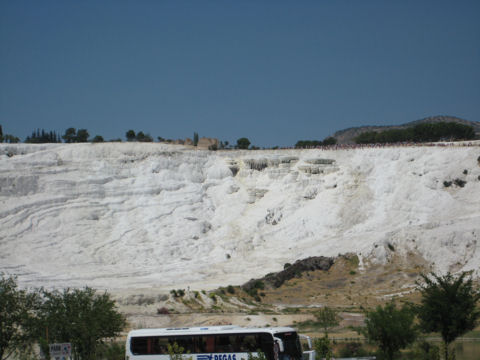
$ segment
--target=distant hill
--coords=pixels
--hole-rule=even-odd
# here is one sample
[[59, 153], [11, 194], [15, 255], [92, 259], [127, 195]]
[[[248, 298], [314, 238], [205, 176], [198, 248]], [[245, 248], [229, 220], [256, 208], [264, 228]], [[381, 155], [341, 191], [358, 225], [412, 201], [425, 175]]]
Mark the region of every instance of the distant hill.
[[353, 127], [338, 131], [334, 134], [332, 136], [337, 139], [337, 143], [342, 144], [349, 144], [354, 143], [354, 138], [362, 133], [370, 131], [383, 131], [393, 129], [400, 129], [409, 127], [417, 125], [421, 123], [455, 122], [471, 126], [473, 127], [478, 138], [480, 135], [480, 122], [476, 121], [470, 121], [456, 117], [452, 116], [433, 116], [422, 119], [414, 121], [399, 125], [385, 126], [371, 126]]

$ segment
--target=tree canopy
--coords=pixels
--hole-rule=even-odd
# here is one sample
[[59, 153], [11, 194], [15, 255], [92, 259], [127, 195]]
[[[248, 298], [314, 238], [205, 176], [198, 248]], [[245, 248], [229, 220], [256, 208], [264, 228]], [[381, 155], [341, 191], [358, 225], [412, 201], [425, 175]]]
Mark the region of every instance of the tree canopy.
[[480, 311], [477, 307], [477, 303], [480, 299], [480, 292], [474, 289], [472, 280], [465, 272], [457, 276], [448, 273], [443, 276], [439, 276], [433, 273], [429, 275], [422, 275], [424, 283], [420, 284], [422, 297], [420, 305], [418, 309], [418, 315], [422, 330], [426, 332], [440, 332], [445, 346], [445, 358], [448, 359], [449, 345], [458, 337], [469, 331], [474, 329], [480, 318]]
[[332, 309], [328, 307], [323, 307], [323, 308], [315, 312], [314, 314], [316, 318], [317, 322], [322, 328], [324, 332], [326, 336], [328, 332], [328, 329], [337, 326], [339, 323], [339, 318], [336, 312]]
[[37, 129], [36, 131], [32, 131], [32, 134], [25, 139], [25, 143], [60, 143], [61, 139], [59, 135], [54, 131], [48, 131]]
[[39, 290], [29, 291], [18, 289], [15, 277], [0, 274], [0, 360], [4, 360], [13, 355], [26, 355], [32, 351], [32, 345], [38, 342], [44, 353], [48, 353], [48, 344], [66, 342], [72, 343], [73, 358], [85, 360], [96, 359], [98, 347], [104, 339], [118, 336], [125, 326], [125, 317], [117, 312], [115, 304], [108, 293], [97, 293], [94, 289], [87, 287], [83, 289], [68, 289], [61, 291], [55, 291]]
[[244, 137], [237, 139], [237, 147], [240, 149], [248, 149], [248, 148], [250, 145], [251, 144], [248, 138]]
[[384, 143], [411, 142], [426, 142], [439, 141], [470, 140], [475, 138], [475, 132], [472, 126], [462, 124], [453, 122], [441, 122], [437, 123], [422, 123], [411, 127], [399, 129], [390, 129], [382, 131], [373, 131], [363, 132], [354, 139], [357, 144]]
[[365, 336], [369, 341], [377, 343], [381, 351], [386, 358], [391, 360], [400, 349], [404, 348], [415, 340], [417, 334], [414, 325], [415, 313], [407, 304], [398, 309], [392, 301], [383, 307], [378, 305], [375, 310], [367, 311], [365, 321], [366, 327], [363, 331]]
[[337, 139], [333, 137], [328, 137], [323, 140], [324, 141], [314, 140], [300, 140], [295, 144], [295, 148], [308, 148], [322, 146], [327, 146], [334, 145], [337, 143]]
[[25, 353], [29, 351], [34, 338], [34, 332], [33, 332], [35, 317], [31, 310], [34, 306], [37, 298], [35, 294], [32, 294], [18, 288], [16, 277], [8, 276], [4, 274], [0, 274], [0, 360], [6, 359], [17, 352], [20, 348]]
[[83, 289], [67, 289], [62, 292], [57, 291], [51, 292], [43, 290], [42, 295], [43, 301], [39, 311], [40, 327], [38, 334], [43, 344], [47, 343], [46, 334], [48, 334], [48, 342], [71, 342], [74, 355], [74, 359], [80, 359], [84, 360], [95, 359], [96, 350], [102, 339], [118, 336], [125, 326], [125, 318], [116, 311], [115, 303], [107, 293], [97, 294], [94, 289], [87, 287]]
[[66, 129], [65, 133], [62, 137], [66, 143], [75, 143], [88, 142], [89, 132], [85, 129], [78, 129], [78, 132], [75, 128], [71, 127], [71, 128]]

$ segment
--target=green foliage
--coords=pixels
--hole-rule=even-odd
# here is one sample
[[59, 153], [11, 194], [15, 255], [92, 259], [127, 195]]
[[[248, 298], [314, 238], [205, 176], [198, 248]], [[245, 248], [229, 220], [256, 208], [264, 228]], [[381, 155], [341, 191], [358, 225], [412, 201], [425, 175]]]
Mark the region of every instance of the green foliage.
[[403, 129], [391, 129], [377, 132], [375, 131], [371, 131], [362, 133], [354, 139], [357, 144], [388, 143], [407, 142], [429, 142], [445, 140], [451, 141], [456, 140], [470, 140], [475, 138], [475, 133], [473, 127], [455, 122], [440, 122], [438, 123], [424, 123]]
[[316, 352], [316, 360], [324, 359], [328, 360], [332, 358], [333, 355], [332, 350], [332, 345], [329, 338], [328, 337], [326, 333], [325, 336], [321, 338], [318, 338], [314, 340], [313, 346]]
[[253, 354], [249, 352], [248, 355], [248, 360], [267, 360], [265, 353], [258, 349], [257, 351], [257, 355], [253, 355]]
[[461, 179], [457, 178], [454, 181], [455, 185], [456, 185], [463, 188], [465, 185], [466, 183], [467, 182]]
[[97, 347], [104, 339], [118, 336], [125, 326], [125, 318], [116, 310], [114, 302], [107, 293], [97, 294], [94, 289], [86, 287], [85, 289], [67, 289], [62, 292], [57, 291], [51, 292], [42, 289], [43, 301], [39, 309], [38, 335], [42, 343], [46, 343], [48, 333], [48, 343], [59, 342], [71, 342], [74, 359], [90, 360], [95, 358]]
[[97, 347], [96, 359], [111, 360], [124, 360], [125, 356], [125, 343], [110, 342], [108, 343], [104, 343]]
[[2, 273], [0, 276], [0, 360], [3, 360], [14, 354], [18, 355], [19, 349], [24, 354], [31, 352], [31, 346], [34, 340], [34, 333], [35, 316], [32, 310], [36, 305], [38, 298], [35, 293], [28, 293], [24, 290], [18, 289], [16, 277], [8, 276]]
[[300, 140], [295, 144], [295, 148], [308, 148], [313, 147], [322, 146], [322, 142], [317, 140]]
[[178, 290], [173, 289], [170, 291], [170, 295], [171, 293], [175, 298], [179, 297], [183, 297], [185, 294], [185, 290], [183, 289], [176, 289]]
[[76, 142], [80, 142], [80, 143], [84, 142], [88, 142], [89, 133], [88, 132], [86, 129], [79, 129], [77, 132]]
[[348, 342], [341, 344], [341, 345], [338, 350], [338, 356], [342, 358], [359, 357], [364, 357], [369, 355], [368, 351], [366, 351], [362, 345], [362, 343], [353, 341], [354, 342]]
[[0, 127], [0, 143], [4, 142], [7, 143], [16, 143], [20, 142], [20, 139], [17, 137], [13, 135], [9, 134], [4, 134], [3, 131], [1, 124]]
[[128, 130], [125, 135], [128, 142], [136, 141], [141, 142], [153, 142], [153, 138], [148, 134], [145, 134], [141, 131], [140, 131], [136, 134], [134, 130]]
[[421, 295], [422, 295], [421, 303], [418, 308], [418, 315], [422, 330], [426, 332], [440, 332], [444, 343], [444, 353], [445, 359], [449, 359], [449, 345], [458, 337], [469, 331], [474, 329], [480, 318], [480, 311], [477, 307], [477, 303], [480, 299], [480, 292], [473, 287], [472, 277], [466, 278], [467, 274], [464, 272], [456, 277], [449, 273], [444, 276], [439, 276], [433, 273], [430, 276], [422, 275], [425, 284], [420, 284]]
[[339, 322], [339, 318], [337, 313], [332, 309], [328, 307], [324, 307], [314, 313], [314, 315], [318, 324], [324, 331], [325, 336], [327, 336], [329, 328], [333, 327], [338, 326]]
[[180, 346], [175, 342], [172, 344], [167, 344], [167, 350], [170, 357], [170, 360], [192, 360], [192, 356], [190, 356], [184, 355], [185, 349], [181, 346]]
[[248, 149], [248, 148], [250, 145], [251, 144], [248, 138], [244, 137], [237, 139], [237, 148], [240, 149]]
[[92, 143], [97, 143], [104, 142], [104, 138], [100, 135], [96, 135], [92, 140]]
[[327, 146], [334, 145], [337, 143], [337, 139], [333, 137], [328, 137], [323, 140], [324, 141], [314, 140], [300, 140], [295, 144], [295, 148], [307, 148], [323, 146]]
[[87, 130], [85, 129], [80, 129], [79, 128], [78, 133], [76, 129], [72, 127], [67, 129], [62, 137], [66, 143], [76, 143], [87, 142], [88, 140], [89, 134]]
[[377, 344], [381, 352], [387, 359], [391, 360], [399, 350], [414, 342], [416, 338], [417, 334], [414, 324], [414, 319], [415, 315], [410, 306], [405, 305], [401, 308], [397, 309], [394, 303], [390, 302], [383, 307], [379, 306], [374, 310], [366, 312], [366, 316], [365, 321], [366, 327], [361, 331], [368, 340]]
[[235, 292], [235, 290], [233, 286], [231, 285], [230, 284], [227, 288], [227, 292], [231, 294], [234, 294]]
[[131, 129], [126, 132], [126, 137], [127, 141], [132, 142], [130, 141], [134, 141], [136, 137], [135, 131]]
[[263, 290], [265, 287], [265, 286], [264, 282], [260, 280], [256, 280], [254, 283], [253, 287], [257, 289], [259, 289]]
[[217, 303], [217, 298], [215, 293], [210, 293], [209, 296], [209, 298], [213, 300], [214, 303]]
[[138, 132], [135, 138], [136, 141], [141, 142], [153, 142], [153, 138], [148, 134], [144, 134], [141, 130], [140, 132]]
[[9, 134], [5, 134], [2, 138], [2, 142], [9, 143], [19, 143], [20, 141], [21, 140], [17, 137], [13, 135]]
[[25, 139], [25, 143], [60, 143], [61, 139], [59, 135], [57, 135], [55, 131], [52, 131], [46, 132], [43, 128], [40, 132], [40, 128], [36, 130], [31, 133], [33, 134]]
[[337, 143], [337, 139], [333, 137], [328, 137], [324, 139], [322, 143], [324, 146], [335, 145]]
[[198, 145], [199, 137], [197, 132], [194, 132], [193, 141], [193, 145], [196, 146]]
[[71, 143], [75, 142], [74, 140], [76, 137], [76, 129], [74, 128], [68, 128], [65, 132], [65, 133], [62, 137], [66, 143]]
[[425, 340], [423, 340], [417, 343], [413, 351], [413, 355], [415, 359], [422, 360], [440, 360], [440, 351], [439, 347], [430, 343]]

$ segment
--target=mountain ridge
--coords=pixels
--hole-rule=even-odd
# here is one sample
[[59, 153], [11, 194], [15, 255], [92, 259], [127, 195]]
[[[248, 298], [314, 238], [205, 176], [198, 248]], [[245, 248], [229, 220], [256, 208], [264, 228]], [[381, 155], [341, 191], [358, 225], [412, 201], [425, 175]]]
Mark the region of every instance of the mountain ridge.
[[402, 129], [414, 126], [419, 124], [426, 123], [451, 122], [472, 126], [478, 138], [480, 135], [480, 122], [476, 121], [471, 121], [453, 116], [443, 115], [439, 115], [435, 116], [432, 116], [417, 120], [398, 125], [368, 125], [356, 127], [352, 127], [337, 131], [331, 136], [337, 139], [338, 144], [354, 144], [354, 138], [364, 132], [371, 131], [381, 131], [393, 129]]

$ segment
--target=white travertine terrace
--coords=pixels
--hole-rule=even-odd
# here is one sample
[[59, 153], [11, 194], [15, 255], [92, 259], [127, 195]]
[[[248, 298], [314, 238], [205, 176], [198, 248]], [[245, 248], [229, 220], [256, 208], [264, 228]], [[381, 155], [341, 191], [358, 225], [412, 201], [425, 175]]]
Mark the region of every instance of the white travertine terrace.
[[[25, 286], [72, 287], [85, 285], [112, 290], [147, 288], [169, 289], [189, 286], [208, 289], [221, 285], [240, 284], [252, 278], [283, 269], [284, 263], [311, 256], [333, 256], [355, 251], [364, 261], [385, 262], [391, 254], [388, 244], [394, 247], [397, 254], [418, 253], [440, 271], [474, 270], [476, 277], [480, 276], [480, 167], [476, 160], [480, 155], [480, 147], [397, 147], [345, 150], [196, 151], [177, 145], [134, 143], [89, 144], [0, 144], [0, 272], [18, 275], [19, 283]], [[443, 183], [458, 178], [466, 181], [465, 187], [445, 187]]]

